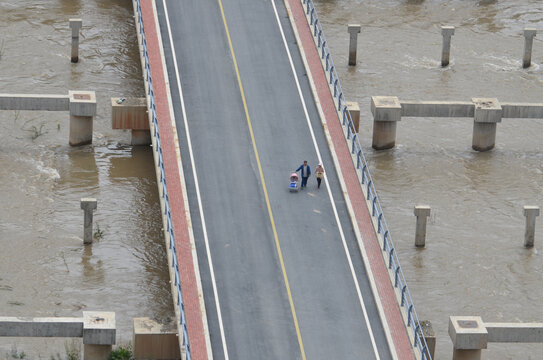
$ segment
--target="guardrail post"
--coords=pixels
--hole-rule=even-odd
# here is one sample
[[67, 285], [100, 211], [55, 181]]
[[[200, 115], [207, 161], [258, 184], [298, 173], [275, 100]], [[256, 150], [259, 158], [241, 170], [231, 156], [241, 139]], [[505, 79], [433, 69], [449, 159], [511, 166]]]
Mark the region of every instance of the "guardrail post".
[[534, 28], [525, 28], [523, 32], [525, 40], [524, 46], [523, 67], [523, 68], [527, 68], [531, 66], [532, 49], [533, 45], [533, 39], [536, 35], [537, 30]]
[[475, 106], [474, 115], [474, 120], [472, 146], [473, 149], [481, 152], [490, 150], [495, 147], [496, 129], [496, 124], [502, 120], [502, 108], [499, 102], [496, 98], [471, 98]]
[[94, 198], [81, 198], [80, 202], [80, 206], [84, 211], [84, 239], [83, 244], [92, 244], [93, 240], [93, 212], [97, 207], [97, 200]]
[[401, 120], [401, 105], [397, 97], [379, 96], [372, 96], [371, 107], [371, 111], [374, 118], [372, 147], [377, 150], [381, 150], [393, 148], [395, 146], [396, 136], [396, 123]]
[[348, 112], [350, 113], [353, 127], [353, 129], [352, 129], [354, 133], [358, 133], [359, 132], [360, 112], [359, 104], [356, 102], [346, 102]]
[[539, 216], [540, 210], [539, 206], [524, 206], [523, 212], [526, 219], [525, 233], [524, 246], [530, 248], [534, 246], [535, 231], [535, 227], [536, 217]]
[[349, 24], [348, 27], [348, 31], [350, 35], [349, 50], [349, 58], [348, 65], [352, 66], [356, 65], [357, 45], [357, 34], [360, 33], [361, 28], [361, 24]]
[[430, 206], [424, 205], [419, 205], [414, 207], [414, 214], [416, 217], [416, 223], [415, 246], [418, 247], [424, 247], [425, 245], [427, 218], [430, 216], [431, 210]]
[[69, 25], [72, 30], [71, 57], [71, 62], [73, 63], [77, 63], [78, 61], [79, 35], [80, 29], [82, 26], [82, 19], [69, 19]]
[[441, 63], [442, 67], [445, 67], [449, 65], [450, 55], [451, 42], [451, 38], [455, 31], [455, 27], [453, 26], [442, 26], [441, 29], [442, 34], [443, 38], [442, 55]]

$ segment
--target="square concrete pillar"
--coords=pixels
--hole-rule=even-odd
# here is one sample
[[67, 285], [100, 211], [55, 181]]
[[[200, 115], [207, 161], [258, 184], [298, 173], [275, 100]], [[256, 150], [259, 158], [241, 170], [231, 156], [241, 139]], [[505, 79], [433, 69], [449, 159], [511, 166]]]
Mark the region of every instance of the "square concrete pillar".
[[534, 246], [535, 232], [535, 226], [536, 218], [540, 213], [540, 208], [537, 206], [524, 206], [523, 213], [526, 218], [525, 235], [524, 246], [529, 248]]
[[83, 333], [84, 355], [84, 360], [107, 360], [112, 349], [112, 345], [116, 343], [116, 329], [115, 312], [85, 311], [83, 313]]
[[69, 91], [70, 132], [69, 139], [69, 144], [73, 146], [78, 146], [92, 143], [93, 119], [96, 113], [96, 96], [94, 91]]
[[359, 131], [360, 115], [360, 110], [359, 106], [357, 102], [346, 102], [346, 104], [347, 108], [350, 113], [354, 128], [350, 130], [356, 133], [360, 132]]
[[383, 96], [372, 96], [371, 105], [371, 109], [374, 119], [372, 147], [377, 150], [381, 150], [393, 148], [395, 146], [396, 134], [396, 123], [401, 120], [401, 105], [399, 100], [397, 97]]
[[532, 51], [533, 43], [533, 39], [536, 35], [537, 31], [535, 28], [525, 28], [523, 33], [525, 38], [524, 52], [523, 59], [523, 68], [527, 68], [531, 66]]
[[72, 30], [72, 37], [71, 58], [71, 63], [77, 63], [78, 61], [79, 36], [81, 27], [82, 27], [82, 19], [77, 18], [79, 19], [69, 19], [69, 25]]
[[436, 342], [436, 336], [432, 326], [431, 322], [427, 320], [424, 320], [420, 321], [421, 328], [421, 332], [424, 336], [426, 341], [427, 347], [426, 354], [426, 358], [429, 359], [429, 358], [434, 359], [435, 350]]
[[111, 110], [112, 108], [111, 119], [112, 129], [150, 130], [146, 99], [144, 98], [111, 98]]
[[349, 24], [348, 27], [348, 31], [350, 35], [349, 50], [349, 59], [348, 64], [352, 66], [356, 65], [357, 47], [357, 36], [361, 29], [361, 25], [359, 24]]
[[480, 316], [451, 316], [449, 319], [449, 327], [448, 331], [453, 344], [454, 351], [453, 356], [453, 360], [481, 360], [481, 350], [487, 348], [488, 340], [488, 333]]
[[471, 98], [475, 106], [474, 115], [474, 125], [473, 130], [472, 149], [479, 151], [485, 151], [490, 150], [495, 146], [496, 130], [496, 124], [501, 122], [503, 111], [499, 101], [495, 98]]
[[442, 52], [442, 58], [441, 62], [443, 67], [449, 65], [450, 60], [450, 56], [451, 38], [455, 31], [455, 27], [453, 26], [442, 26], [441, 31], [443, 39]]
[[175, 324], [163, 325], [149, 318], [134, 318], [134, 338], [133, 342], [134, 356], [135, 360], [154, 359], [181, 359], [179, 339], [177, 335], [177, 328]]

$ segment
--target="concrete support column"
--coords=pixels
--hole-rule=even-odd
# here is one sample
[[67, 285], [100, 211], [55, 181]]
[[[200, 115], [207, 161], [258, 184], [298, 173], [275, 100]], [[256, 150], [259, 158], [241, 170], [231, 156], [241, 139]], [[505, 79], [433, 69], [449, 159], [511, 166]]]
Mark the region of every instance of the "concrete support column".
[[415, 246], [418, 247], [424, 247], [425, 245], [427, 218], [430, 216], [431, 210], [430, 206], [424, 205], [419, 205], [414, 207], [414, 214], [416, 217], [416, 223]]
[[149, 318], [134, 318], [133, 322], [134, 328], [133, 351], [135, 360], [152, 359], [181, 359], [179, 340], [177, 334], [177, 326], [173, 323], [168, 325], [160, 324]]
[[381, 150], [393, 148], [395, 146], [396, 136], [396, 123], [401, 120], [401, 105], [397, 97], [377, 96], [373, 96], [371, 103], [371, 110], [374, 118], [372, 147], [377, 150]]
[[83, 333], [84, 355], [84, 360], [107, 360], [112, 350], [112, 346], [116, 341], [116, 329], [115, 312], [109, 312], [83, 311]]
[[359, 131], [360, 115], [360, 111], [359, 104], [356, 102], [346, 102], [346, 104], [347, 108], [350, 113], [354, 128], [350, 129], [357, 134]]
[[133, 145], [151, 145], [151, 138], [146, 99], [144, 98], [111, 98], [112, 113], [111, 117], [113, 129], [130, 129], [132, 134], [131, 143]]
[[536, 31], [537, 32], [535, 28], [525, 28], [523, 33], [524, 35], [525, 40], [524, 47], [523, 64], [523, 68], [527, 68], [531, 66], [532, 49], [533, 45], [533, 39], [536, 35]]
[[69, 144], [72, 146], [78, 146], [92, 143], [93, 119], [96, 113], [96, 96], [94, 91], [69, 91], [70, 130], [69, 139]]
[[524, 206], [524, 210], [523, 212], [526, 219], [525, 233], [524, 246], [529, 248], [534, 246], [535, 231], [535, 227], [536, 217], [539, 216], [540, 210], [538, 206]]
[[81, 209], [85, 210], [84, 211], [84, 244], [92, 244], [93, 240], [93, 212], [97, 207], [97, 200], [93, 198], [82, 198], [80, 202]]
[[502, 107], [496, 98], [473, 98], [472, 100], [475, 106], [474, 115], [474, 120], [472, 146], [473, 149], [480, 152], [491, 150], [495, 145], [497, 123], [501, 122], [502, 114]]
[[357, 34], [360, 33], [361, 28], [361, 24], [349, 24], [348, 27], [348, 31], [350, 35], [349, 50], [349, 60], [348, 64], [352, 66], [356, 65], [357, 45]]
[[481, 318], [477, 316], [451, 316], [449, 320], [449, 327], [448, 331], [453, 343], [453, 360], [480, 360], [481, 358], [482, 349], [486, 349], [488, 342], [488, 333], [484, 324]]
[[82, 26], [82, 19], [70, 19], [69, 21], [69, 25], [72, 30], [72, 37], [71, 58], [71, 62], [73, 63], [77, 63], [78, 61], [79, 35], [80, 29]]
[[453, 26], [442, 26], [441, 31], [443, 38], [442, 54], [441, 61], [442, 67], [445, 67], [449, 65], [450, 58], [451, 38], [455, 31], [455, 27]]
[[426, 341], [427, 346], [426, 353], [426, 359], [434, 359], [435, 350], [436, 342], [436, 336], [432, 325], [430, 321], [426, 320], [421, 320], [423, 321], [420, 321], [421, 328], [421, 332], [424, 336]]

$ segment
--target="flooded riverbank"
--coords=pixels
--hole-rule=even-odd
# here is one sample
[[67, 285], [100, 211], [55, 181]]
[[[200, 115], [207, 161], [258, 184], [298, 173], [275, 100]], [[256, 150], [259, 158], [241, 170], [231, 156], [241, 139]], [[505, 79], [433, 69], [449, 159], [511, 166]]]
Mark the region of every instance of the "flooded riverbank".
[[[68, 90], [95, 90], [99, 107], [94, 122], [94, 144], [75, 149], [68, 145], [69, 116], [67, 112], [0, 112], [0, 198], [4, 204], [0, 209], [0, 313], [7, 316], [80, 316], [83, 310], [116, 311], [118, 340], [126, 343], [132, 339], [132, 317], [147, 316], [163, 320], [173, 316], [160, 210], [151, 147], [129, 147], [129, 132], [111, 130], [109, 98], [114, 97], [144, 96], [144, 92], [131, 1], [0, 1], [0, 93], [30, 93], [67, 94]], [[0, 339], [0, 358], [11, 350], [14, 343], [31, 358], [49, 358], [59, 350], [53, 346], [47, 347], [50, 341], [15, 339]], [[94, 218], [96, 229], [103, 235], [91, 246], [82, 246], [83, 214], [78, 201], [83, 197], [96, 197], [99, 203]], [[67, 19], [80, 16], [83, 20], [80, 42], [80, 63], [70, 64], [70, 29]]]

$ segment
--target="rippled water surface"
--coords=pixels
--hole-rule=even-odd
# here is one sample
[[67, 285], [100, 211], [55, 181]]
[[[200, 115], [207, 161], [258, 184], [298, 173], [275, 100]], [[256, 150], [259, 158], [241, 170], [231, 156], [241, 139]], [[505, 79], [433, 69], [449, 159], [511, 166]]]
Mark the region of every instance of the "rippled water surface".
[[[111, 129], [110, 97], [144, 96], [131, 1], [0, 0], [0, 93], [30, 93], [67, 94], [68, 90], [95, 90], [99, 106], [94, 122], [94, 145], [76, 148], [68, 146], [69, 116], [67, 112], [0, 111], [0, 198], [3, 204], [0, 208], [0, 314], [8, 316], [80, 316], [83, 310], [116, 311], [118, 340], [125, 343], [132, 339], [132, 317], [146, 316], [166, 319], [173, 315], [166, 259], [161, 228], [161, 219], [151, 147], [129, 147], [129, 132]], [[32, 358], [49, 358], [58, 351], [49, 340], [4, 339], [0, 339], [0, 359], [15, 346]], [[82, 246], [83, 215], [79, 201], [82, 197], [96, 197], [99, 203], [94, 218], [104, 236], [91, 246]], [[67, 19], [75, 17], [83, 18], [80, 45], [80, 63], [70, 64], [71, 31]], [[60, 343], [63, 355], [63, 339]]]
[[[524, 27], [543, 29], [543, 2], [523, 0], [507, 1], [467, 1], [319, 0], [317, 7], [347, 99], [359, 102], [361, 110], [361, 138], [381, 200], [420, 318], [431, 320], [438, 337], [436, 359], [452, 358], [452, 344], [447, 332], [449, 315], [479, 315], [488, 322], [543, 322], [543, 312], [541, 308], [543, 259], [538, 250], [543, 240], [541, 226], [537, 227], [535, 249], [523, 249], [524, 222], [523, 205], [543, 205], [543, 120], [505, 119], [498, 125], [496, 148], [489, 153], [477, 153], [471, 150], [472, 119], [455, 119], [405, 118], [398, 124], [396, 149], [376, 153], [371, 148], [372, 117], [370, 110], [370, 97], [376, 95], [396, 96], [404, 100], [447, 100], [468, 101], [473, 97], [495, 97], [504, 102], [541, 102], [543, 78], [543, 43], [539, 37], [534, 38], [533, 66], [525, 70], [521, 68], [524, 40], [522, 33]], [[541, 359], [543, 344], [515, 345], [492, 343], [483, 353], [484, 359]], [[429, 221], [426, 249], [414, 248], [415, 219], [412, 208], [419, 203], [432, 206], [432, 215]], [[440, 68], [441, 42], [440, 25], [455, 25], [456, 32], [452, 39], [451, 67]], [[359, 23], [363, 26], [358, 39], [358, 63], [356, 67], [347, 67], [348, 43], [347, 23]]]

